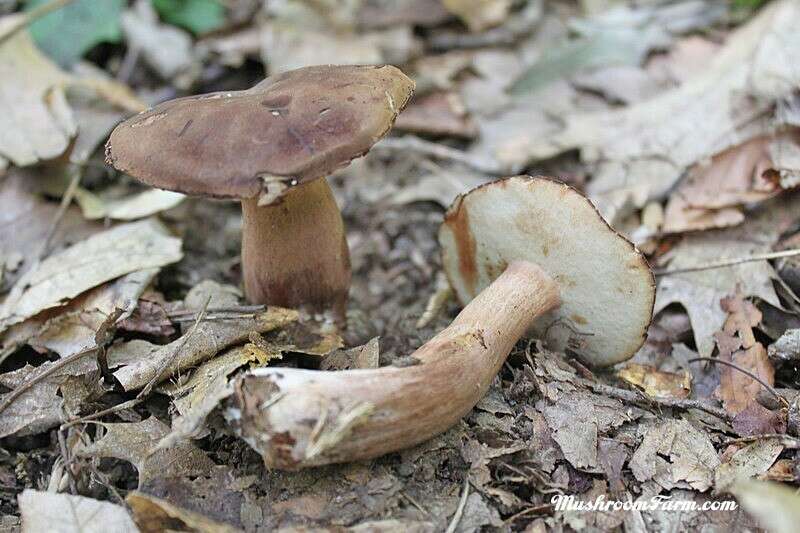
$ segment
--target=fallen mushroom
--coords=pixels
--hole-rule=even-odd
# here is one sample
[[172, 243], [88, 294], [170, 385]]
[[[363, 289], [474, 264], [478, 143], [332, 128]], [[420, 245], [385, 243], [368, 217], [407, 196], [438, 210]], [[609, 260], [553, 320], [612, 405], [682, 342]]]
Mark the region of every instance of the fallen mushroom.
[[[404, 360], [413, 362], [410, 366], [328, 372], [282, 368], [261, 368], [239, 377], [224, 415], [239, 434], [262, 455], [267, 466], [288, 469], [371, 458], [417, 444], [449, 428], [473, 408], [486, 391], [516, 342], [542, 317], [559, 318], [558, 306], [586, 317], [583, 327], [593, 333], [581, 354], [602, 365], [630, 357], [642, 343], [651, 316], [654, 297], [654, 279], [645, 260], [632, 244], [612, 230], [588, 200], [570, 187], [544, 178], [514, 177], [484, 185], [457, 199], [448, 212], [440, 233], [445, 267], [462, 301], [471, 300], [449, 326]], [[582, 301], [593, 307], [583, 310]]]
[[351, 275], [349, 256], [341, 214], [325, 176], [365, 153], [387, 133], [413, 92], [414, 83], [394, 66], [320, 66], [303, 68], [269, 77], [250, 89], [193, 96], [165, 102], [116, 126], [106, 146], [107, 163], [153, 187], [206, 196], [241, 199], [243, 214], [242, 263], [245, 293], [250, 302], [305, 309], [315, 312], [332, 311], [337, 322], [343, 322]]

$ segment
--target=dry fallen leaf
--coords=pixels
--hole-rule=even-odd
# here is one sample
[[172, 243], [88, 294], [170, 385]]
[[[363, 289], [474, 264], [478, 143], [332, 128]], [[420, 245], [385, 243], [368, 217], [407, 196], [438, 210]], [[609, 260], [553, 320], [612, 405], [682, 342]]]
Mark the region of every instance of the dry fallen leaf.
[[691, 392], [691, 374], [686, 371], [682, 373], [664, 372], [653, 367], [634, 363], [628, 363], [616, 373], [622, 380], [643, 390], [645, 394], [653, 398], [687, 398]]
[[648, 429], [628, 465], [638, 481], [643, 482], [651, 479], [667, 490], [686, 485], [700, 492], [708, 490], [713, 484], [714, 474], [720, 463], [718, 456], [707, 435], [697, 429], [687, 421], [670, 419], [656, 424]]
[[191, 531], [195, 533], [233, 533], [241, 531], [231, 526], [214, 521], [194, 512], [179, 508], [165, 500], [137, 491], [132, 491], [126, 498], [126, 503], [130, 506], [133, 517], [141, 533], [160, 533], [164, 531]]
[[235, 348], [200, 365], [185, 382], [178, 384], [170, 384], [160, 389], [172, 397], [176, 409], [179, 415], [173, 419], [171, 431], [160, 440], [158, 448], [167, 448], [184, 439], [202, 437], [206, 418], [221, 402], [233, 393], [233, 387], [228, 377], [243, 366], [254, 362], [256, 367], [266, 365], [271, 358], [281, 358], [281, 350], [275, 349], [271, 354], [260, 349], [255, 350], [244, 347]]
[[206, 475], [216, 466], [205, 453], [189, 442], [181, 442], [168, 449], [158, 449], [157, 444], [170, 430], [169, 426], [152, 416], [140, 422], [130, 423], [101, 423], [102, 427], [106, 430], [102, 437], [90, 444], [77, 447], [75, 451], [76, 455], [84, 457], [114, 458], [130, 462], [136, 467], [139, 475], [139, 487], [154, 479], [162, 478]]
[[[761, 312], [750, 302], [744, 299], [740, 293], [734, 296], [725, 298], [721, 301], [721, 308], [729, 314], [721, 330], [715, 334], [719, 351], [719, 358], [751, 372], [770, 385], [774, 385], [774, 370], [763, 345], [756, 340], [752, 328], [758, 325], [762, 317]], [[760, 383], [734, 368], [727, 365], [720, 365], [720, 384], [716, 393], [729, 413], [736, 415], [745, 410], [751, 402], [756, 402], [756, 397], [763, 387]]]
[[779, 439], [763, 439], [747, 445], [736, 451], [724, 462], [718, 467], [715, 473], [714, 490], [715, 494], [726, 492], [732, 485], [737, 480], [755, 477], [767, 471], [774, 463], [784, 448]]
[[23, 533], [57, 532], [62, 533], [106, 533], [110, 531], [117, 533], [139, 533], [138, 529], [129, 515], [125, 507], [118, 505], [81, 496], [38, 491], [26, 488], [18, 497]]
[[[39, 51], [26, 30], [21, 30], [11, 37], [0, 48], [0, 170], [8, 166], [9, 161], [18, 166], [25, 166], [56, 157], [65, 151], [76, 131], [76, 125], [63, 90], [63, 85], [69, 77]], [[0, 19], [0, 33], [17, 22], [21, 15], [8, 15]]]
[[781, 189], [764, 177], [766, 171], [771, 170], [773, 163], [768, 149], [774, 139], [763, 135], [731, 148], [713, 157], [708, 165], [700, 164], [695, 166], [687, 178], [670, 197], [666, 207], [663, 231], [669, 233], [699, 230], [737, 225], [744, 220], [743, 205], [759, 202], [775, 194]]
[[[285, 326], [297, 319], [297, 311], [281, 308], [269, 308], [265, 311], [254, 316], [235, 320], [214, 320], [201, 322], [190, 337], [188, 332], [182, 337], [166, 345], [157, 345], [141, 340], [135, 340], [110, 347], [108, 354], [108, 364], [110, 368], [118, 368], [113, 373], [125, 390], [135, 390], [145, 387], [153, 378], [167, 379], [176, 372], [195, 366], [212, 357], [226, 348], [247, 341], [252, 332], [263, 333]], [[161, 376], [157, 375], [161, 368], [165, 369]]]
[[81, 188], [76, 193], [76, 200], [81, 208], [86, 219], [92, 220], [105, 218], [115, 220], [134, 220], [147, 217], [172, 208], [178, 205], [185, 199], [185, 194], [157, 189], [150, 189], [121, 198], [110, 198], [103, 195], [96, 194]]
[[93, 236], [47, 258], [19, 279], [0, 309], [0, 332], [46, 309], [64, 304], [70, 299], [102, 283], [135, 271], [160, 267], [181, 260], [181, 239], [170, 236], [162, 225], [152, 218], [142, 221], [118, 226]]
[[594, 178], [587, 189], [606, 217], [615, 221], [631, 206], [642, 207], [647, 201], [664, 196], [689, 167], [732, 146], [771, 131], [775, 103], [793, 92], [800, 81], [800, 74], [794, 59], [800, 52], [800, 35], [794, 30], [800, 22], [800, 5], [791, 0], [782, 0], [768, 5], [753, 19], [732, 33], [711, 64], [702, 73], [673, 90], [641, 103], [619, 110], [598, 113], [570, 114], [562, 118], [567, 125], [560, 131], [550, 131], [522, 145], [528, 160], [546, 159], [572, 149], [580, 149], [583, 161], [595, 167]]
[[40, 351], [51, 350], [64, 357], [96, 346], [96, 333], [104, 322], [116, 311], [122, 311], [118, 319], [123, 321], [136, 307], [138, 298], [155, 277], [158, 269], [147, 269], [134, 272], [90, 290], [76, 297], [64, 306], [48, 309], [20, 323], [11, 326], [0, 339], [0, 354], [9, 353], [23, 344], [27, 344]]

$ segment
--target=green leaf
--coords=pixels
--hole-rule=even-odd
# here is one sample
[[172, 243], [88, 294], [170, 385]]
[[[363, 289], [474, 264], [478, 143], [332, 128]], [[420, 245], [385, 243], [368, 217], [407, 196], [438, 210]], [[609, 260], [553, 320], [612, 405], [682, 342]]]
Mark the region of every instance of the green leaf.
[[[77, 62], [85, 53], [98, 44], [105, 42], [116, 43], [121, 40], [120, 15], [126, 0], [77, 0], [43, 17], [31, 24], [30, 32], [37, 45], [50, 57], [66, 68]], [[46, 2], [49, 0], [27, 0], [25, 7], [26, 12]]]
[[196, 34], [202, 34], [220, 28], [225, 22], [225, 8], [216, 0], [152, 0], [152, 4], [164, 21], [173, 25], [182, 27]]

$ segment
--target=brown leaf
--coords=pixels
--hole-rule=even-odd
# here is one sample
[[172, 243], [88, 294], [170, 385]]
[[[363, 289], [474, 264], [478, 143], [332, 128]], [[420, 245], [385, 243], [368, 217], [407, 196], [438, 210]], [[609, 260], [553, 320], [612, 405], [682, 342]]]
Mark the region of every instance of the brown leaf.
[[[743, 299], [741, 292], [733, 296], [725, 298], [719, 303], [728, 315], [721, 332], [718, 332], [715, 336], [719, 350], [719, 358], [751, 372], [770, 385], [774, 385], [774, 369], [768, 357], [765, 347], [756, 341], [752, 328], [761, 321], [761, 312], [750, 302]], [[733, 415], [737, 415], [755, 401], [762, 385], [738, 370], [727, 365], [720, 365], [720, 384], [716, 392], [717, 397], [722, 400], [724, 408]]]
[[471, 139], [477, 135], [477, 127], [468, 114], [461, 98], [456, 92], [436, 92], [414, 99], [398, 117], [395, 123], [395, 129], [417, 133], [438, 136], [451, 136]]
[[165, 531], [190, 531], [198, 533], [233, 533], [241, 531], [234, 527], [214, 521], [200, 514], [180, 508], [166, 501], [144, 493], [133, 491], [126, 497], [126, 503], [130, 506], [134, 519], [141, 533], [159, 533]]
[[780, 433], [785, 433], [786, 429], [786, 417], [779, 411], [772, 411], [764, 407], [753, 399], [745, 408], [737, 414], [732, 421], [732, 427], [739, 435], [744, 436], [769, 434]]

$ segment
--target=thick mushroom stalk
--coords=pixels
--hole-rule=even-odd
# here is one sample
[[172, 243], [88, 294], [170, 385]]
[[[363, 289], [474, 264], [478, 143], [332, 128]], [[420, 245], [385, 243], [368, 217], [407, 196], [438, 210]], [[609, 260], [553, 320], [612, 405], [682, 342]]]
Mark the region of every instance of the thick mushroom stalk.
[[446, 430], [471, 410], [484, 394], [518, 339], [526, 333], [538, 317], [559, 305], [559, 291], [555, 282], [536, 264], [521, 261], [512, 263], [496, 280], [465, 307], [449, 326], [412, 354], [413, 366], [329, 372], [281, 368], [260, 369], [237, 380], [235, 394], [225, 415], [243, 438], [260, 453], [269, 467], [287, 469], [367, 459], [414, 445]]
[[259, 207], [257, 199], [242, 199], [243, 223], [242, 246], [242, 272], [247, 298], [253, 302], [268, 302], [272, 305], [293, 308], [304, 308], [313, 312], [331, 311], [334, 319], [339, 325], [344, 325], [347, 298], [351, 277], [349, 255], [343, 221], [334, 197], [326, 179], [322, 178], [291, 189], [275, 203]]

